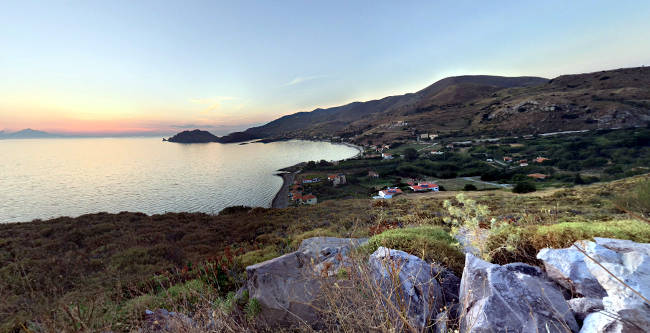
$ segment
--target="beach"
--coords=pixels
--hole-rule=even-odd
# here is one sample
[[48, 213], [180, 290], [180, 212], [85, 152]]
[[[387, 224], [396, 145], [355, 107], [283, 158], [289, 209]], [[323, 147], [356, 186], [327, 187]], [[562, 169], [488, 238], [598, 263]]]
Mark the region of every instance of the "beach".
[[288, 187], [292, 184], [294, 179], [297, 172], [287, 172], [283, 173], [275, 174], [282, 178], [283, 182], [281, 187], [274, 197], [272, 201], [271, 208], [284, 208], [288, 207]]
[[[293, 182], [296, 176], [300, 171], [299, 166], [305, 162], [303, 162], [293, 166], [281, 169], [278, 171], [285, 171], [282, 173], [275, 174], [282, 178], [283, 182], [280, 188], [274, 197], [271, 204], [271, 208], [284, 208], [288, 207], [289, 200], [288, 197], [289, 191], [289, 187]], [[355, 158], [361, 155], [363, 151], [363, 148], [349, 143], [333, 143], [335, 144], [344, 145], [359, 150], [358, 154], [351, 158]]]

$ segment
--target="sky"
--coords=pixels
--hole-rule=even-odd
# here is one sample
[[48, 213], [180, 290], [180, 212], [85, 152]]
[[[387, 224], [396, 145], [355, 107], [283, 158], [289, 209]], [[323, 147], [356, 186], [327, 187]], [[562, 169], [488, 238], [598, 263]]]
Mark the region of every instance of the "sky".
[[0, 130], [30, 128], [63, 133], [169, 133], [201, 127], [218, 135], [271, 121], [281, 115], [417, 91], [447, 76], [473, 74], [516, 76], [528, 75], [547, 77], [650, 64], [650, 1], [379, 1], [145, 1], [96, 1], [0, 0]]

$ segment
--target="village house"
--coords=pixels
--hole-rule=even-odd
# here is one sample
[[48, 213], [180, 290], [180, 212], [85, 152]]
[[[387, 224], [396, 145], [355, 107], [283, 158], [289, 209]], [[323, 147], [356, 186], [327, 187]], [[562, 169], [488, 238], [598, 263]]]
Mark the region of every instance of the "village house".
[[524, 162], [519, 164], [520, 167], [524, 167], [528, 166], [528, 163]]
[[334, 186], [342, 185], [346, 184], [346, 178], [344, 174], [334, 174], [332, 175], [328, 175], [328, 181], [332, 182]]
[[550, 159], [543, 157], [537, 157], [534, 161], [537, 163], [544, 163], [542, 162], [546, 161]]
[[307, 194], [307, 195], [302, 196], [301, 203], [311, 205], [313, 205], [317, 203], [317, 198], [315, 195], [311, 194]]
[[303, 185], [304, 184], [315, 183], [320, 182], [320, 178], [316, 177], [312, 178], [307, 178], [302, 180]]
[[377, 172], [373, 171], [368, 171], [368, 177], [373, 178], [379, 178], [379, 174]]
[[393, 155], [391, 154], [386, 153], [382, 153], [382, 158], [386, 160], [388, 160], [393, 159]]
[[434, 155], [442, 155], [445, 153], [441, 151], [431, 151], [431, 154]]
[[508, 156], [504, 156], [503, 159], [504, 162], [512, 162], [513, 160], [513, 158]]
[[439, 187], [437, 184], [428, 182], [421, 182], [416, 185], [414, 184], [408, 187], [414, 192], [424, 192], [433, 191], [437, 192], [439, 191]]
[[388, 188], [384, 190], [378, 191], [379, 197], [386, 199], [389, 199], [395, 196], [403, 193], [402, 190], [396, 187], [392, 187], [394, 188]]
[[528, 174], [527, 176], [536, 180], [545, 180], [547, 177], [547, 175], [538, 173], [531, 173], [533, 174]]

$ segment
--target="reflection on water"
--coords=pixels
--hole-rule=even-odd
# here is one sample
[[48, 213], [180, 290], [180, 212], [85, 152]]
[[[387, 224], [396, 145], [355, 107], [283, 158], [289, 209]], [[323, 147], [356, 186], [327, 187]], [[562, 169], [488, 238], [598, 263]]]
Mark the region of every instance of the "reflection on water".
[[354, 148], [322, 142], [292, 141], [264, 144], [258, 143], [245, 145], [212, 143], [187, 145], [163, 142], [153, 138], [85, 138], [72, 139], [0, 140], [0, 222], [18, 222], [62, 216], [76, 216], [87, 213], [102, 212], [138, 211], [150, 214], [182, 211], [216, 213], [225, 207], [233, 205], [268, 206], [281, 184], [281, 178], [272, 175], [278, 169], [309, 160], [338, 160], [354, 156], [358, 152]]

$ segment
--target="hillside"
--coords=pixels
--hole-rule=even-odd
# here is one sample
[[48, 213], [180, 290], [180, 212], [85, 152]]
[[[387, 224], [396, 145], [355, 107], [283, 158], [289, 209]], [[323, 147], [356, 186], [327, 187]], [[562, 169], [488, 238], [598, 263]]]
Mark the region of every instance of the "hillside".
[[[445, 229], [443, 200], [451, 198], [458, 192], [439, 192], [434, 196], [405, 195], [402, 199], [378, 202], [366, 199], [331, 201], [309, 207], [274, 209], [233, 207], [217, 215], [194, 213], [171, 213], [149, 216], [141, 213], [89, 214], [73, 218], [65, 217], [28, 223], [0, 224], [0, 326], [0, 331], [20, 331], [22, 327], [39, 328], [32, 331], [76, 331], [80, 321], [91, 331], [137, 331], [146, 309], [161, 307], [176, 311], [191, 311], [199, 300], [207, 297], [225, 297], [241, 285], [245, 267], [295, 250], [303, 239], [316, 236], [365, 237], [380, 234], [387, 229], [414, 226], [438, 226]], [[550, 189], [520, 196], [507, 191], [465, 192], [468, 196], [489, 207], [491, 218], [512, 221], [507, 233], [521, 234], [516, 252], [498, 251], [494, 261], [504, 263], [518, 260], [530, 262], [530, 254], [546, 246], [566, 246], [577, 239], [595, 236], [616, 237], [647, 242], [650, 238], [650, 228], [642, 222], [634, 222], [612, 204], [619, 195], [634, 194], [634, 187], [644, 183], [647, 192], [647, 176], [639, 176], [613, 182], [563, 189]], [[200, 299], [193, 297], [196, 291], [185, 288], [210, 284], [209, 292], [202, 290]], [[218, 263], [219, 268], [208, 272], [201, 269], [211, 263]], [[501, 233], [495, 233], [496, 240], [490, 243], [502, 246]], [[552, 229], [537, 229], [537, 225], [558, 224]], [[80, 313], [68, 318], [70, 308]]]
[[[342, 106], [297, 113], [285, 116], [258, 127], [251, 128], [235, 134], [248, 140], [254, 138], [299, 137], [305, 138], [338, 136], [351, 138], [354, 142], [362, 143], [370, 141], [388, 142], [396, 138], [412, 136], [417, 132], [423, 133], [500, 135], [541, 133], [567, 130], [643, 126], [650, 122], [650, 68], [641, 67], [572, 75], [564, 75], [551, 80], [535, 77], [463, 76], [445, 78], [415, 93], [386, 97], [382, 99], [347, 104]], [[228, 142], [238, 141], [233, 135], [224, 137]]]

